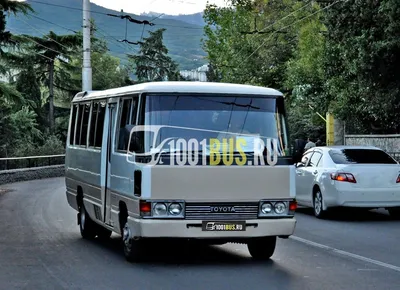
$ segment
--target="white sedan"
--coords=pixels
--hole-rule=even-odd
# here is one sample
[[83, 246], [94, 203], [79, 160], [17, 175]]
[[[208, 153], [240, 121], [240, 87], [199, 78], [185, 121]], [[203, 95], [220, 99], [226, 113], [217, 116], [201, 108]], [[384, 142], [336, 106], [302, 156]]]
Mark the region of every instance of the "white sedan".
[[387, 209], [392, 216], [400, 217], [400, 164], [389, 155], [381, 149], [370, 146], [329, 146], [325, 147], [315, 147], [308, 150], [304, 153], [301, 162], [296, 164], [296, 193], [298, 204], [303, 206], [312, 207], [317, 218], [322, 218], [329, 208], [342, 207], [349, 207], [370, 209], [381, 208]]

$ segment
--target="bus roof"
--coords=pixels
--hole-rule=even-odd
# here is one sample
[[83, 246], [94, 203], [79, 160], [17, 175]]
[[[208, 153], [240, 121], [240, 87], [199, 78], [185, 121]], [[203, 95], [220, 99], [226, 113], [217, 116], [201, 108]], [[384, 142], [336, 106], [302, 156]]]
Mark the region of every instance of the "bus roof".
[[149, 93], [202, 93], [227, 94], [260, 95], [280, 97], [284, 95], [280, 91], [270, 88], [249, 85], [225, 83], [202, 82], [194, 81], [166, 81], [164, 82], [150, 82], [100, 91], [81, 92], [74, 96], [73, 102], [109, 97], [134, 93], [148, 92]]

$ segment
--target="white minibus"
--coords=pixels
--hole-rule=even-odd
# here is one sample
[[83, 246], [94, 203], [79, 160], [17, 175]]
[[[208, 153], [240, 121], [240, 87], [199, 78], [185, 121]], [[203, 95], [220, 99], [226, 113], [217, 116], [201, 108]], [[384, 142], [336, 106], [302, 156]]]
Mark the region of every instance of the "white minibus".
[[295, 168], [289, 144], [283, 93], [273, 89], [247, 85], [199, 82], [150, 82], [102, 91], [80, 92], [72, 100], [65, 161], [66, 194], [69, 205], [77, 211], [77, 221], [83, 238], [110, 238], [112, 231], [122, 236], [126, 259], [133, 262], [142, 262], [153, 243], [148, 242], [163, 239], [194, 240], [211, 244], [246, 243], [252, 258], [267, 260], [274, 254], [277, 238], [287, 238], [294, 233], [296, 222]]

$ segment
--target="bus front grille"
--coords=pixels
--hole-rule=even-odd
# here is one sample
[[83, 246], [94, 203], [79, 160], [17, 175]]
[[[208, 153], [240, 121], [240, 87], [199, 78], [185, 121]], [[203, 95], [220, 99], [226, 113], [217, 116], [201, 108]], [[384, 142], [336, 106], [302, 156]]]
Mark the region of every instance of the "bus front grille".
[[259, 207], [258, 203], [186, 203], [185, 208], [185, 215], [186, 219], [191, 220], [249, 220], [258, 218], [258, 211]]

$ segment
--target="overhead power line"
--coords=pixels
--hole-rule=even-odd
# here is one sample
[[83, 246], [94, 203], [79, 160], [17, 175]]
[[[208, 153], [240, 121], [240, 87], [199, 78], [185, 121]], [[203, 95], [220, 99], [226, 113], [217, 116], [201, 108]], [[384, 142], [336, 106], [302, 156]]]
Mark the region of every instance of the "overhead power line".
[[108, 16], [124, 19], [126, 19], [130, 22], [138, 24], [141, 24], [153, 26], [156, 24], [150, 22], [147, 20], [142, 21], [135, 19], [128, 15], [121, 15], [109, 14], [105, 14]]
[[[74, 10], [81, 11], [90, 11], [90, 13], [103, 15], [108, 16], [117, 17], [121, 17], [112, 14], [96, 11], [90, 10], [86, 10], [82, 8], [67, 6], [58, 4], [54, 4], [40, 1], [34, 0], [30, 0], [30, 2], [39, 4], [44, 5], [50, 6], [57, 7]], [[148, 23], [147, 25], [151, 25], [149, 21], [147, 20], [142, 21], [134, 19], [130, 16], [128, 15], [124, 15], [125, 18], [126, 16], [129, 20], [131, 22], [139, 24]], [[154, 25], [156, 24], [151, 24]]]
[[[330, 4], [323, 8], [319, 9], [315, 12], [296, 21], [288, 25], [281, 29], [279, 30], [281, 31], [298, 23], [322, 11], [330, 8], [336, 4], [343, 1], [347, 1], [345, 0], [338, 0]], [[262, 47], [266, 44], [267, 41], [271, 39], [274, 34], [278, 32], [279, 31], [275, 31], [259, 46], [247, 57], [241, 62], [240, 62], [239, 66], [249, 59], [252, 56]]]
[[[98, 27], [96, 27], [96, 32], [97, 32], [103, 36], [101, 37], [107, 38], [111, 38], [117, 42], [116, 44], [120, 47], [125, 50], [127, 48], [125, 47], [119, 43], [119, 40], [115, 38], [115, 36], [108, 35], [107, 33]], [[48, 20], [42, 18], [29, 14], [28, 15], [30, 16], [45, 22], [59, 27], [67, 31], [73, 32], [74, 33], [78, 33], [78, 32], [70, 28], [63, 26], [57, 24]], [[26, 22], [27, 25], [32, 27], [32, 28], [40, 33], [43, 33], [41, 32]], [[120, 56], [118, 57], [121, 59], [128, 60]], [[99, 30], [103, 31], [101, 32], [97, 31]], [[135, 52], [138, 52], [134, 50], [132, 50]], [[109, 48], [108, 51], [111, 51]], [[21, 19], [19, 18], [19, 20], [23, 20]]]
[[[155, 23], [151, 22], [153, 21], [164, 14], [162, 14], [157, 17], [151, 20], [152, 21], [145, 20], [143, 21], [135, 19], [130, 16], [129, 17], [134, 20], [132, 22], [136, 24], [152, 23], [153, 24], [144, 24], [147, 25], [153, 26], [157, 25], [158, 26], [173, 27], [185, 29], [195, 29], [199, 30], [199, 29], [203, 30], [203, 27], [195, 27], [185, 26], [173, 25], [165, 24]], [[82, 8], [73, 7], [64, 5], [56, 4], [49, 3], [36, 0], [29, 0], [29, 2], [35, 3], [43, 5], [57, 7], [61, 8], [74, 10], [84, 12], [82, 11], [87, 11]], [[90, 12], [93, 14], [97, 14], [106, 16], [111, 17], [116, 17], [120, 18], [120, 15], [116, 15], [102, 12], [96, 11], [91, 10]], [[138, 21], [139, 23], [135, 22]]]
[[[262, 34], [271, 33], [271, 32], [266, 32], [267, 29], [271, 28], [276, 24], [293, 15], [297, 12], [305, 8], [310, 4], [312, 3], [312, 1], [308, 1], [306, 4], [285, 16], [275, 21], [271, 24], [266, 26], [261, 30], [254, 33], [250, 33], [240, 32], [243, 34], [251, 34], [251, 36], [254, 36], [258, 34]], [[242, 47], [239, 51], [233, 55], [233, 58], [239, 55], [244, 49], [244, 47]], [[275, 30], [274, 32], [273, 30], [272, 34], [279, 33], [283, 32], [280, 30]]]

